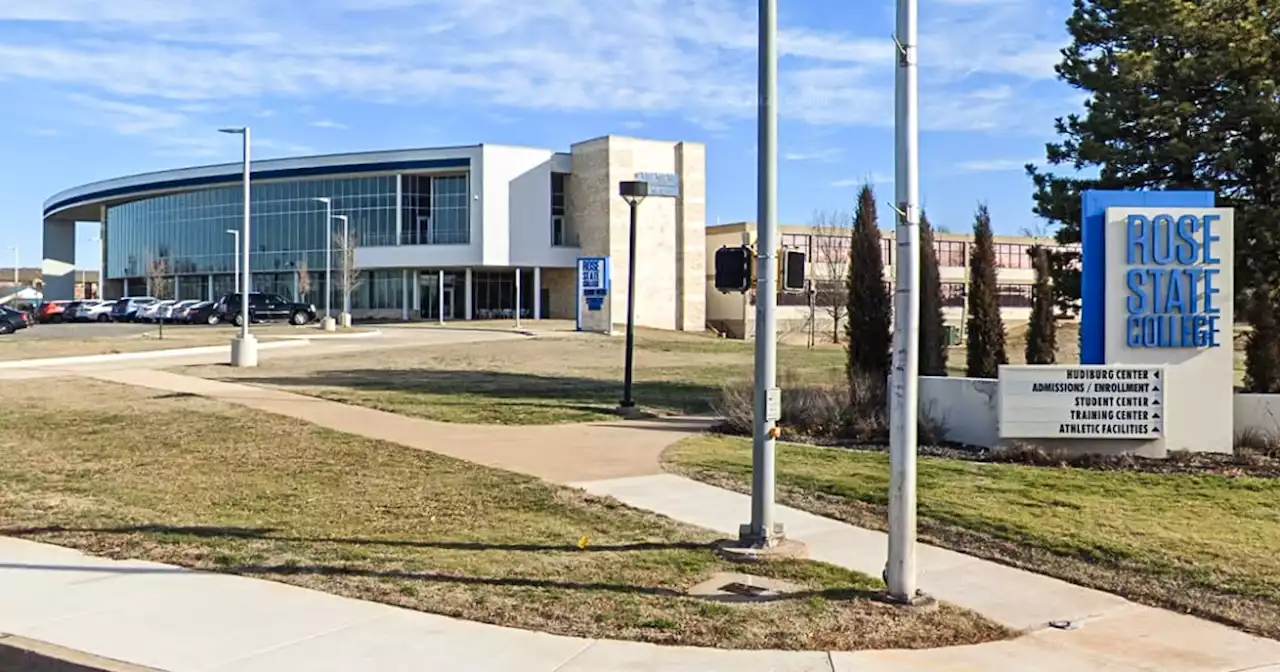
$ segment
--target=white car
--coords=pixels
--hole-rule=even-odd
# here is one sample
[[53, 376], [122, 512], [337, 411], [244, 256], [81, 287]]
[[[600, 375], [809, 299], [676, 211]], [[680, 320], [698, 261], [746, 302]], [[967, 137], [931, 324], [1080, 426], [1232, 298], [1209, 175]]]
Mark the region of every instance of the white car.
[[158, 317], [166, 321], [181, 321], [183, 312], [192, 306], [201, 302], [198, 300], [181, 300], [166, 306], [162, 306], [158, 311]]
[[107, 322], [111, 320], [111, 311], [116, 301], [84, 301], [77, 309], [76, 313], [73, 317], [73, 320], [79, 322]]
[[136, 313], [135, 320], [143, 322], [157, 322], [162, 315], [161, 311], [176, 303], [174, 300], [162, 300], [140, 307]]

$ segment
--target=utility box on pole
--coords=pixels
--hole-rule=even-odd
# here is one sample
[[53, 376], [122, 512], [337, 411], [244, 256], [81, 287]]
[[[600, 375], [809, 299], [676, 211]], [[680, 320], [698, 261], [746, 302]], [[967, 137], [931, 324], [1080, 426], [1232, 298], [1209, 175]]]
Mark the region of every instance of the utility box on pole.
[[749, 290], [754, 284], [753, 271], [755, 263], [754, 250], [749, 246], [744, 245], [735, 247], [723, 247], [715, 252], [714, 284], [716, 289], [724, 294], [734, 292], [743, 293]]
[[779, 266], [779, 283], [780, 291], [786, 293], [804, 293], [806, 289], [806, 252], [796, 249], [782, 249], [781, 254], [781, 262]]

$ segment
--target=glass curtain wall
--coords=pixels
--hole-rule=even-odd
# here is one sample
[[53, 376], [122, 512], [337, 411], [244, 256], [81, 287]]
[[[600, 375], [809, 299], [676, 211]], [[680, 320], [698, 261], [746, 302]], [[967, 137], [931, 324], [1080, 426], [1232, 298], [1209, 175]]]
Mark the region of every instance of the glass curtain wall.
[[[473, 273], [473, 302], [475, 320], [514, 318], [515, 313], [515, 270], [510, 271], [479, 271]], [[521, 290], [520, 313], [522, 318], [531, 318], [533, 314], [533, 275], [530, 269], [521, 269]]]
[[[319, 197], [332, 197], [334, 214], [348, 215], [350, 230], [359, 245], [395, 245], [396, 177], [389, 175], [363, 178], [329, 179], [255, 183], [252, 190], [253, 205], [251, 263], [254, 273], [291, 274], [304, 260], [310, 269], [323, 269], [325, 248], [333, 237], [326, 231], [325, 206], [311, 199]], [[176, 275], [209, 274], [231, 274], [235, 267], [235, 237], [226, 231], [242, 229], [242, 190], [238, 185], [144, 199], [107, 209], [107, 278], [144, 277], [149, 260], [163, 258]], [[339, 232], [340, 224], [333, 222], [332, 231]]]
[[465, 245], [470, 243], [469, 198], [468, 175], [404, 175], [402, 185], [404, 204], [401, 245]]

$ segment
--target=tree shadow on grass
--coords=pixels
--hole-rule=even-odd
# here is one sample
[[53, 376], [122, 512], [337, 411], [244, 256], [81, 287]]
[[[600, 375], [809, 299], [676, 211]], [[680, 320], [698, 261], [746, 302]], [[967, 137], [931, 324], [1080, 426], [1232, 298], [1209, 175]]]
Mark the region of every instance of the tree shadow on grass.
[[[71, 527], [57, 526], [0, 528], [0, 536], [32, 538], [63, 534], [127, 535], [142, 534], [187, 536], [205, 539], [259, 540], [276, 542], [407, 547], [430, 549], [524, 552], [628, 552], [674, 550], [712, 550], [714, 543], [682, 542], [645, 542], [612, 545], [494, 544], [467, 542], [301, 537], [277, 534], [277, 529], [210, 526], [176, 526], [150, 524], [103, 527]], [[246, 565], [227, 564], [220, 566], [220, 571], [247, 576], [292, 576], [349, 577], [527, 588], [609, 592], [685, 598], [691, 597], [686, 591], [659, 586], [642, 586], [601, 582], [581, 582], [515, 577], [479, 577], [437, 572], [366, 568], [347, 563], [340, 565], [283, 563]], [[820, 598], [831, 600], [886, 600], [883, 591], [854, 588], [827, 588], [806, 590], [763, 596], [749, 601], [761, 603]], [[53, 570], [59, 567], [13, 564], [5, 567], [11, 569]], [[704, 601], [743, 601], [738, 597], [729, 595], [697, 597]], [[123, 568], [123, 572], [142, 571], [137, 568]], [[95, 567], [94, 571], [113, 571], [108, 568]]]
[[[617, 406], [623, 392], [623, 381], [578, 377], [541, 375], [517, 372], [433, 369], [382, 370], [376, 369], [327, 370], [301, 376], [253, 377], [250, 382], [286, 388], [306, 388], [325, 387], [356, 391], [431, 395], [441, 397], [482, 397], [502, 402], [535, 402], [542, 406], [593, 413], [606, 413]], [[717, 390], [710, 386], [694, 382], [638, 380], [633, 382], [633, 396], [641, 407], [657, 408], [690, 415], [708, 413]], [[226, 382], [247, 382], [243, 379], [227, 378]]]

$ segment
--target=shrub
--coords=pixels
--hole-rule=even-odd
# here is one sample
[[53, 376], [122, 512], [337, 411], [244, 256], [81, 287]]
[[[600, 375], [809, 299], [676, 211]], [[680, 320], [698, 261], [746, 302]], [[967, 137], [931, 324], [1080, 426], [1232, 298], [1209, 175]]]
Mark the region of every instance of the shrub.
[[891, 323], [892, 309], [888, 286], [884, 278], [884, 266], [881, 249], [882, 241], [878, 226], [874, 192], [869, 184], [862, 187], [853, 226], [847, 284], [847, 372], [852, 386], [854, 377], [865, 376], [881, 379], [887, 378], [891, 365]]
[[933, 228], [923, 212], [920, 219], [920, 267], [919, 348], [919, 376], [947, 376], [946, 367], [949, 347], [943, 310], [939, 262], [934, 244]]
[[1056, 362], [1056, 325], [1054, 313], [1054, 299], [1050, 282], [1050, 271], [1047, 251], [1041, 246], [1037, 245], [1030, 250], [1035, 274], [1035, 282], [1033, 288], [1033, 303], [1025, 350], [1026, 363], [1031, 364], [1050, 365]]
[[997, 265], [994, 248], [993, 234], [988, 209], [983, 205], [978, 208], [974, 225], [974, 243], [970, 261], [970, 276], [968, 300], [967, 350], [966, 354], [967, 376], [975, 378], [997, 379], [999, 365], [1008, 363], [1005, 345], [1005, 334], [998, 300], [996, 272]]
[[1280, 392], [1280, 327], [1275, 316], [1272, 292], [1263, 287], [1255, 295], [1251, 321], [1252, 331], [1247, 338], [1245, 350], [1246, 355], [1244, 384], [1246, 391], [1254, 393], [1273, 393]]
[[[847, 384], [827, 383], [807, 383], [785, 375], [781, 385], [783, 390], [780, 428], [784, 438], [791, 440], [884, 445], [888, 442], [890, 426], [885, 385], [865, 376], [854, 376]], [[726, 382], [713, 402], [713, 409], [722, 419], [720, 432], [749, 436], [753, 433], [754, 402], [753, 383], [748, 380]], [[919, 445], [938, 445], [944, 441], [946, 428], [943, 423], [925, 413], [926, 417], [917, 424]]]

